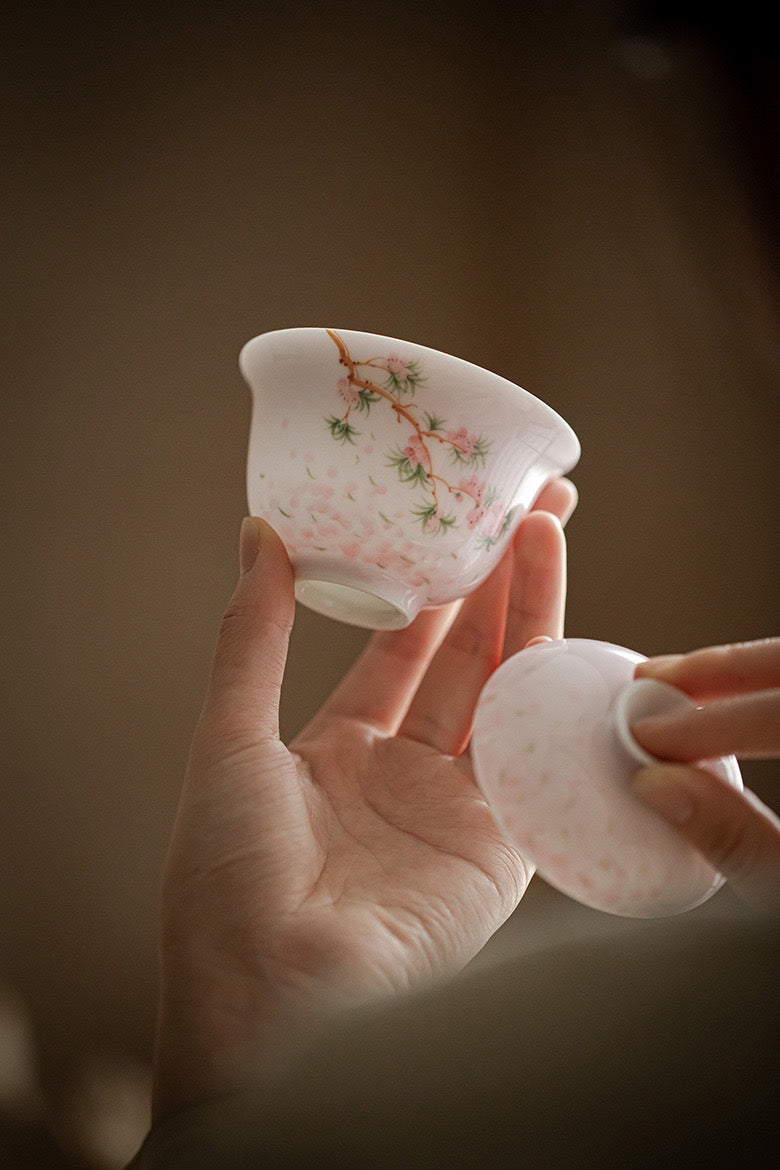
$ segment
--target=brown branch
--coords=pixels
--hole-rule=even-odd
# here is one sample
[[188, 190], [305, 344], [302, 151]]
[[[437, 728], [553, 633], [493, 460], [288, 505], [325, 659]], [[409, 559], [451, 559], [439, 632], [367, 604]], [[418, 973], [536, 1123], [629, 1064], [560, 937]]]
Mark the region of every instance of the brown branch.
[[[422, 429], [410, 410], [401, 403], [388, 391], [371, 381], [360, 377], [356, 372], [359, 366], [365, 366], [381, 359], [373, 359], [369, 362], [356, 363], [343, 340], [334, 330], [326, 329], [327, 334], [338, 348], [340, 364], [344, 365], [347, 370], [350, 383], [371, 393], [375, 394], [389, 402], [399, 422], [401, 417], [405, 418], [414, 429], [421, 443], [427, 457], [429, 465], [432, 469], [432, 457], [424, 439], [431, 438], [462, 451], [460, 446], [434, 431]], [[480, 502], [473, 493], [461, 488], [455, 488], [443, 478], [424, 468], [425, 474], [430, 483], [435, 505], [438, 511], [438, 494], [435, 481], [441, 482], [452, 494], [468, 495], [476, 504]], [[343, 421], [347, 420], [352, 409], [349, 405]]]
[[422, 441], [422, 431], [411, 412], [405, 407], [388, 391], [369, 380], [359, 377], [356, 371], [358, 366], [366, 363], [357, 363], [352, 359], [346, 346], [343, 341], [336, 332], [328, 329], [326, 331], [337, 346], [340, 354], [340, 362], [347, 368], [350, 382], [361, 389], [374, 393], [388, 401], [398, 416], [404, 417], [415, 430]]
[[444, 485], [451, 494], [462, 496], [466, 496], [473, 500], [478, 506], [481, 502], [475, 494], [467, 489], [460, 487], [454, 487], [446, 480], [442, 477], [432, 473], [428, 473], [431, 479], [436, 480]]
[[[423, 432], [410, 410], [402, 405], [390, 392], [370, 381], [359, 377], [355, 371], [360, 367], [369, 363], [356, 363], [352, 358], [344, 342], [334, 330], [325, 330], [337, 346], [340, 354], [340, 362], [348, 369], [348, 379], [350, 383], [368, 392], [373, 393], [389, 402], [396, 415], [397, 421], [400, 422], [401, 417], [405, 418], [417, 433], [430, 463], [431, 457], [423, 438]], [[342, 421], [347, 421], [351, 410], [350, 404]]]

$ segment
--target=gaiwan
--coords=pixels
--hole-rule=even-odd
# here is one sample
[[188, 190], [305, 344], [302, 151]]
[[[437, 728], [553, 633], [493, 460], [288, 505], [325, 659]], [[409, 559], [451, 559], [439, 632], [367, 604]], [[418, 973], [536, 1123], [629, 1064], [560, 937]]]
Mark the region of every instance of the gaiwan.
[[270, 522], [284, 543], [294, 569], [298, 602], [333, 619], [368, 628], [393, 629], [407, 626], [422, 609], [460, 599], [478, 587], [501, 560], [520, 522], [546, 483], [572, 469], [579, 457], [580, 443], [569, 425], [552, 408], [520, 386], [460, 358], [412, 342], [353, 330], [311, 327], [276, 330], [254, 337], [242, 348], [239, 362], [253, 399], [247, 466], [249, 512]]
[[[629, 724], [641, 717], [693, 702], [677, 689], [653, 680], [634, 680], [634, 669], [644, 656], [610, 643], [581, 639], [569, 639], [536, 644], [511, 657], [496, 670], [482, 691], [476, 711], [472, 743], [473, 763], [480, 787], [502, 828], [550, 885], [583, 904], [618, 915], [642, 918], [670, 915], [694, 908], [716, 892], [725, 880], [679, 834], [632, 794], [629, 783], [640, 762], [651, 761], [630, 734]], [[734, 756], [704, 762], [737, 788], [742, 788], [742, 778]]]

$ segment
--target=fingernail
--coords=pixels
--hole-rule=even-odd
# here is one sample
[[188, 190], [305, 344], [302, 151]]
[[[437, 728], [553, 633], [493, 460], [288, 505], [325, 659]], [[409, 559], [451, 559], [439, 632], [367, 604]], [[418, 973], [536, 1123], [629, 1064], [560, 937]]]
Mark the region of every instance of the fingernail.
[[668, 766], [654, 766], [641, 769], [634, 778], [632, 787], [635, 794], [668, 821], [680, 825], [687, 823], [693, 816], [695, 809], [694, 801], [684, 785], [685, 769]]
[[672, 672], [685, 656], [681, 654], [673, 654], [671, 655], [662, 655], [651, 658], [637, 666], [636, 673], [638, 677], [662, 677], [668, 673]]
[[256, 561], [260, 542], [260, 525], [256, 519], [251, 517], [245, 517], [242, 522], [239, 543], [239, 555], [240, 571], [243, 575], [252, 568]]
[[567, 523], [577, 508], [579, 499], [577, 490], [569, 480], [572, 491], [570, 500], [568, 505], [561, 515], [560, 520], [562, 527], [565, 527]]

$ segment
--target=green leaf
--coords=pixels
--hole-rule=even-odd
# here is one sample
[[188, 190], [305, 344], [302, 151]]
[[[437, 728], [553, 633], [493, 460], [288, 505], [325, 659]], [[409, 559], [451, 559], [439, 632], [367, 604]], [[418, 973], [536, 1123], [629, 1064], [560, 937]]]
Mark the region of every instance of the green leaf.
[[403, 483], [425, 485], [428, 481], [428, 473], [420, 463], [413, 467], [408, 458], [402, 451], [397, 449], [389, 457], [388, 465], [396, 468], [400, 478]]
[[408, 375], [407, 382], [414, 388], [424, 383], [425, 379], [418, 361], [412, 361], [407, 365]]
[[394, 392], [398, 395], [407, 394], [413, 395], [417, 389], [425, 380], [418, 362], [412, 361], [407, 364], [407, 378], [400, 379], [395, 373], [389, 371], [385, 384], [385, 388]]
[[510, 524], [510, 517], [508, 513], [504, 518], [501, 527], [498, 532], [490, 536], [484, 534], [479, 537], [478, 546], [484, 550], [488, 550], [495, 546], [502, 538], [505, 534]]
[[344, 419], [340, 419], [335, 416], [331, 416], [326, 419], [332, 437], [343, 444], [347, 442], [354, 443], [354, 437], [360, 433]]
[[471, 450], [468, 454], [462, 451], [454, 445], [450, 447], [450, 457], [455, 464], [463, 466], [476, 467], [484, 466], [490, 447], [491, 441], [484, 438], [479, 438], [475, 442]]
[[[456, 524], [456, 518], [453, 514], [443, 515], [437, 514], [437, 508], [435, 504], [417, 506], [411, 513], [420, 522], [427, 531], [433, 531], [436, 535], [441, 534]], [[435, 528], [431, 526], [433, 521], [435, 524]]]
[[358, 399], [356, 404], [358, 411], [368, 413], [372, 404], [376, 403], [380, 400], [380, 396], [368, 390], [364, 389], [359, 392]]

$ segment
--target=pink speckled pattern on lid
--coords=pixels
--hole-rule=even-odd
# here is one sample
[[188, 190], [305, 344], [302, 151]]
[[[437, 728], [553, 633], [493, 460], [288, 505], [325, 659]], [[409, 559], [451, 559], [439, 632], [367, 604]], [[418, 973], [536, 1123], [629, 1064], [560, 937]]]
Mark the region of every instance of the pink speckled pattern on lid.
[[[655, 917], [677, 913], [698, 905], [718, 889], [723, 879], [669, 826], [630, 793], [630, 779], [638, 766], [621, 742], [613, 723], [617, 699], [632, 682], [635, 667], [644, 657], [620, 646], [584, 639], [569, 639], [534, 645], [507, 660], [488, 681], [478, 703], [472, 741], [472, 758], [480, 787], [507, 834], [533, 862], [545, 880], [575, 900], [600, 910], [632, 917]], [[742, 785], [736, 761], [731, 759], [707, 762], [731, 782]]]

